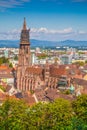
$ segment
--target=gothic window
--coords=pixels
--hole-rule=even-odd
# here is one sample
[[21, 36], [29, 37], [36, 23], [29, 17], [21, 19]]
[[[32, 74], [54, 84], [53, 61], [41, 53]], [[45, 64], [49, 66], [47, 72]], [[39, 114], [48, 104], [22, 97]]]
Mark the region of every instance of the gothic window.
[[25, 52], [28, 53], [28, 47], [26, 45]]
[[48, 72], [48, 69], [44, 70], [47, 72]]

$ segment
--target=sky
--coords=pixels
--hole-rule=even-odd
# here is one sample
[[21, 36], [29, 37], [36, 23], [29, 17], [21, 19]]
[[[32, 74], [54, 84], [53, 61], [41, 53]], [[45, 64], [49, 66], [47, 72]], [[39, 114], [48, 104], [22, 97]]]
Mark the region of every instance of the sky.
[[54, 41], [73, 40], [87, 40], [87, 0], [0, 0], [0, 40], [15, 40], [20, 39], [20, 34], [23, 24], [24, 17], [26, 17], [27, 27], [28, 28], [30, 28], [30, 38], [33, 39], [43, 40]]

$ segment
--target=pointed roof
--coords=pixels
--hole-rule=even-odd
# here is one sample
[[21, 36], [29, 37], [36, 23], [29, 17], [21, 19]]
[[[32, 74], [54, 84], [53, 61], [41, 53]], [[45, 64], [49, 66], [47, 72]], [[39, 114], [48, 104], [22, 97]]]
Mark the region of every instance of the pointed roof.
[[24, 30], [26, 30], [27, 29], [26, 24], [26, 20], [24, 16], [24, 18], [23, 29]]

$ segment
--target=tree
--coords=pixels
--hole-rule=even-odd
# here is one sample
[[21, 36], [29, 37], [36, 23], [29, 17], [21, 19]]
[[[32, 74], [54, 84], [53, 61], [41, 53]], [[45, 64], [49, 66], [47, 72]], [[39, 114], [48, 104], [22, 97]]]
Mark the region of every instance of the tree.
[[26, 110], [29, 108], [23, 101], [19, 100], [11, 99], [7, 99], [4, 104], [0, 107], [0, 129], [3, 130], [27, 130], [26, 127], [26, 123], [25, 118], [27, 114], [26, 115]]
[[12, 63], [9, 63], [9, 67], [12, 68], [13, 68], [13, 67]]
[[71, 130], [71, 120], [73, 115], [72, 110], [72, 108], [70, 102], [66, 100], [62, 99], [58, 99], [56, 100], [52, 103], [49, 104], [48, 109], [46, 115], [46, 119], [48, 127], [48, 129], [57, 130], [66, 130], [64, 129], [68, 130]]
[[39, 103], [31, 107], [27, 106], [23, 101], [12, 99], [7, 99], [4, 104], [0, 107], [0, 129], [3, 130], [46, 130], [71, 130], [71, 123], [72, 115], [72, 110], [70, 102], [63, 99], [59, 99], [52, 103]]
[[0, 89], [5, 92], [6, 90], [6, 88], [4, 86], [0, 85]]
[[84, 66], [86, 64], [82, 61], [76, 61], [75, 63], [80, 66]]
[[72, 112], [72, 108], [70, 102], [63, 99], [59, 99], [54, 102], [52, 103], [41, 103], [34, 105], [36, 106], [31, 107], [29, 111], [28, 112], [27, 120], [29, 125], [28, 126], [29, 130], [33, 130], [31, 129], [38, 130], [71, 130], [72, 126], [71, 127], [73, 113]]
[[44, 53], [38, 56], [39, 61], [41, 59], [45, 59], [49, 56], [48, 55]]
[[4, 63], [9, 63], [9, 62], [8, 58], [2, 57], [0, 57], [0, 65]]
[[87, 60], [85, 62], [87, 65]]
[[18, 56], [16, 54], [14, 57], [14, 60], [18, 61], [16, 60], [18, 60]]
[[45, 110], [46, 104], [42, 103], [39, 103], [37, 104], [30, 108], [30, 109], [27, 114], [29, 114], [27, 116], [28, 126], [29, 130], [46, 130], [44, 129], [45, 127], [44, 128], [45, 123], [44, 125], [45, 121], [45, 114], [46, 110], [45, 112], [46, 108]]
[[15, 99], [10, 99], [8, 98], [0, 108], [0, 130], [87, 130], [87, 95], [83, 95], [78, 97], [77, 98], [75, 101], [71, 102], [67, 100], [62, 99], [58, 99], [53, 102], [49, 103], [40, 103], [36, 104], [33, 106], [29, 107], [24, 101]]
[[73, 100], [72, 106], [75, 114], [74, 123], [74, 128], [76, 125], [77, 130], [87, 130], [87, 95], [82, 95], [78, 97], [77, 98], [74, 102]]

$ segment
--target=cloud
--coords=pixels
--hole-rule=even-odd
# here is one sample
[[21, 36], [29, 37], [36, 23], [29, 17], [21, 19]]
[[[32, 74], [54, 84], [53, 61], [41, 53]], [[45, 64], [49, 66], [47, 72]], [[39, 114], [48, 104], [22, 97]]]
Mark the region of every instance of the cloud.
[[86, 32], [81, 30], [82, 31], [78, 31], [79, 34], [84, 34], [82, 35], [87, 34]]
[[68, 37], [74, 34], [75, 33], [71, 27], [69, 28], [64, 29], [60, 30], [49, 29], [43, 27], [39, 28], [38, 29], [36, 28], [32, 28], [31, 31], [31, 38], [39, 39], [42, 40], [40, 39], [46, 40], [50, 40], [54, 41], [57, 40], [61, 40], [66, 37], [68, 36]]
[[40, 39], [47, 40], [51, 40], [56, 41], [54, 40], [63, 39], [61, 38], [65, 37], [65, 35], [70, 35], [74, 33], [72, 28], [67, 28], [62, 30], [58, 30], [48, 29], [44, 27], [40, 27], [42, 28], [33, 28], [31, 29], [31, 33], [30, 34], [31, 38], [36, 39], [42, 40]]
[[73, 29], [71, 28], [69, 28], [61, 30], [50, 30], [46, 28], [42, 27], [38, 29], [34, 28], [31, 29], [31, 34], [32, 32], [35, 33], [39, 33], [52, 34], [63, 34], [72, 33], [73, 31]]
[[0, 39], [3, 40], [14, 40], [19, 39], [21, 30], [14, 29], [14, 30], [6, 32], [0, 32]]
[[[31, 2], [32, 0], [0, 0], [0, 11], [2, 11], [4, 7], [4, 9], [7, 9], [7, 8], [13, 8], [18, 6], [23, 6], [24, 5], [24, 3]], [[63, 3], [69, 3], [69, 2], [87, 2], [87, 0], [67, 0], [65, 1], [65, 0], [37, 0], [38, 1], [40, 2], [42, 1], [42, 2], [55, 2], [59, 4], [63, 4]], [[33, 0], [34, 1], [34, 0]], [[36, 0], [35, 0], [36, 1]]]
[[[82, 40], [80, 39], [84, 40], [86, 39], [87, 41], [87, 32], [86, 32], [83, 30], [73, 30], [71, 27], [69, 28], [64, 29], [60, 30], [54, 30], [50, 29], [52, 30], [42, 27], [40, 28], [31, 28], [30, 33], [30, 37], [31, 39], [46, 40], [54, 41], [65, 40], [69, 39], [78, 40]], [[3, 40], [9, 40], [7, 39], [11, 40], [15, 40], [20, 39], [20, 37], [21, 29], [17, 30], [18, 29], [14, 29], [14, 30], [6, 32], [0, 32], [0, 38], [1, 40], [5, 39]]]
[[30, 2], [30, 0], [0, 0], [0, 8], [13, 8], [14, 7], [23, 5], [25, 2]]

